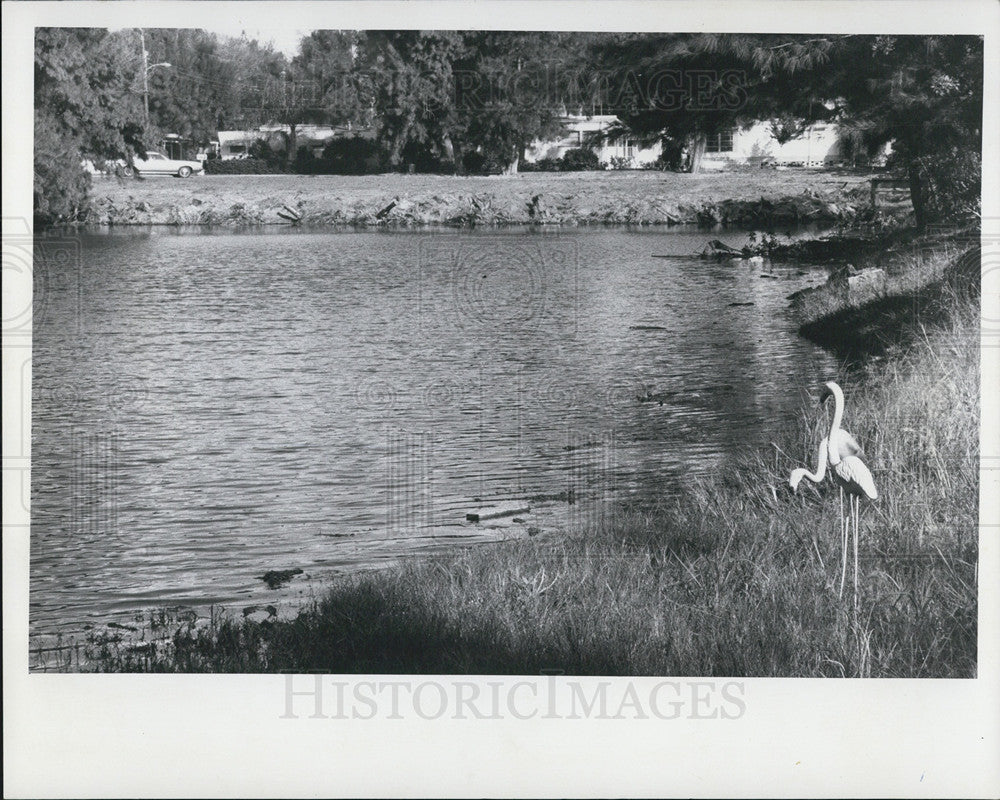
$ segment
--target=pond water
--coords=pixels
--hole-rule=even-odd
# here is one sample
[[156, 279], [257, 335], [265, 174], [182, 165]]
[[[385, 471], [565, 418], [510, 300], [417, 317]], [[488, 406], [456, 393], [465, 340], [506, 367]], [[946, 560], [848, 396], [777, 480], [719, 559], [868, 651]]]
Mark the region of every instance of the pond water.
[[[741, 449], [763, 445], [799, 411], [807, 392], [836, 370], [831, 357], [797, 336], [785, 296], [825, 278], [822, 268], [797, 265], [738, 266], [693, 258], [710, 237], [741, 246], [747, 234], [682, 230], [582, 229], [556, 232], [319, 232], [284, 230], [248, 233], [155, 230], [50, 236], [35, 240], [36, 305], [33, 336], [30, 621], [33, 636], [79, 632], [86, 625], [157, 605], [244, 604], [308, 596], [333, 574], [501, 535], [502, 530], [465, 524], [465, 513], [478, 505], [515, 497], [549, 512], [541, 526], [618, 499], [647, 504], [678, 490], [692, 475], [709, 473]], [[259, 578], [266, 570], [301, 568], [304, 574], [275, 594]]]

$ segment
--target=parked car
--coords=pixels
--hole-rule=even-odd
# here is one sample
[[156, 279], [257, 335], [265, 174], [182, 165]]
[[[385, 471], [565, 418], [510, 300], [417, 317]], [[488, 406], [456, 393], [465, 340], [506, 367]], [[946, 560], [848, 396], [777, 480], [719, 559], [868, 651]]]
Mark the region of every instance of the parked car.
[[189, 177], [194, 174], [203, 172], [203, 164], [198, 161], [169, 159], [160, 152], [148, 150], [145, 159], [135, 158], [133, 162], [134, 168], [140, 176], [163, 175], [173, 175], [183, 178]]

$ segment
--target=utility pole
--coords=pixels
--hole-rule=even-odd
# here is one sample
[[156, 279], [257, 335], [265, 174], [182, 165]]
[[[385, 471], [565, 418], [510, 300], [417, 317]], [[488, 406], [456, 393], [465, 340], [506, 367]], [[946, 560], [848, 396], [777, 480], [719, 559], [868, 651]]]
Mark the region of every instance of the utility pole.
[[172, 65], [168, 62], [162, 62], [151, 65], [148, 64], [148, 54], [145, 43], [144, 32], [142, 28], [138, 29], [140, 35], [142, 62], [143, 94], [144, 104], [144, 119], [147, 129], [149, 125], [149, 92], [148, 77], [150, 72], [157, 67], [161, 67], [170, 68]]
[[148, 54], [146, 49], [143, 29], [139, 29], [141, 43], [142, 55], [143, 94], [144, 102], [144, 117], [146, 128], [149, 124], [149, 110], [148, 87], [148, 74], [149, 70], [148, 63]]

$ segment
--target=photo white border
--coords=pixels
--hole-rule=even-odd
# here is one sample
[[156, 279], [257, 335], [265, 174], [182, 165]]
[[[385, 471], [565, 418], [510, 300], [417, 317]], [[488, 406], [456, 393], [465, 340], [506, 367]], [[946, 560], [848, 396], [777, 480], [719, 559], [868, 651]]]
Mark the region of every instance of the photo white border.
[[[746, 713], [737, 720], [518, 720], [476, 721], [280, 719], [285, 705], [285, 676], [28, 675], [27, 669], [28, 528], [10, 528], [19, 504], [10, 502], [6, 453], [22, 445], [31, 390], [12, 369], [4, 341], [4, 444], [3, 627], [5, 796], [13, 797], [503, 796], [994, 797], [1000, 793], [1000, 596], [997, 591], [1000, 572], [1000, 469], [981, 470], [979, 677], [971, 680], [744, 680]], [[424, 2], [162, 2], [5, 2], [3, 6], [3, 226], [31, 219], [33, 30], [34, 26], [195, 27], [210, 19], [244, 20], [250, 30], [327, 28], [516, 29], [796, 32], [974, 33], [986, 36], [983, 213], [991, 232], [1000, 236], [1000, 120], [998, 114], [1000, 6], [995, 3], [894, 0], [879, 2], [530, 2], [506, 0]], [[984, 348], [982, 454], [1000, 456], [998, 348]], [[984, 316], [1000, 320], [998, 287], [984, 287]]]

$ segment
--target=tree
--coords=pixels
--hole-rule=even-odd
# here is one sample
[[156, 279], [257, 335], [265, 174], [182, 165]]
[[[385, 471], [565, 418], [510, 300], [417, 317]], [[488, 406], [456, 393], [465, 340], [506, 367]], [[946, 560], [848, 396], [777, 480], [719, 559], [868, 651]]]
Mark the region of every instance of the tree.
[[560, 117], [577, 98], [575, 80], [562, 80], [559, 69], [568, 70], [584, 54], [570, 45], [578, 34], [482, 31], [368, 31], [358, 42], [357, 70], [362, 79], [361, 101], [371, 105], [379, 134], [387, 144], [393, 164], [423, 153], [430, 159], [452, 159], [460, 170], [466, 153], [476, 151], [514, 173], [527, 143], [537, 137], [553, 134], [561, 129]]
[[[610, 80], [611, 104], [629, 127], [640, 135], [684, 138], [691, 144], [693, 168], [696, 172], [704, 137], [722, 129], [764, 119], [777, 119], [778, 134], [791, 136], [815, 121], [834, 121], [870, 145], [893, 143], [896, 162], [907, 171], [917, 226], [926, 224], [925, 185], [930, 163], [941, 154], [980, 153], [984, 47], [980, 36], [932, 36], [685, 34], [655, 35], [641, 34], [610, 41], [595, 48], [596, 61]], [[966, 182], [975, 191], [975, 180]]]
[[[927, 185], [935, 170], [935, 162], [943, 158], [955, 167], [962, 163], [966, 169], [940, 173], [938, 177], [946, 183], [964, 182], [965, 192], [977, 204], [980, 187], [983, 93], [983, 39], [977, 36], [855, 36], [842, 41], [836, 65], [827, 78], [828, 92], [836, 101], [836, 119], [875, 143], [892, 142], [894, 163], [907, 172], [917, 227], [923, 228], [928, 220]], [[947, 194], [950, 187], [937, 187], [936, 192]], [[935, 207], [935, 214], [947, 213], [947, 209]]]
[[466, 56], [456, 64], [456, 137], [480, 151], [487, 159], [499, 162], [507, 173], [516, 173], [526, 147], [533, 140], [562, 132], [562, 118], [568, 106], [578, 99], [575, 91], [573, 51], [568, 46], [571, 35], [554, 33], [485, 31], [466, 34]]
[[353, 76], [354, 56], [357, 34], [352, 31], [318, 30], [301, 39], [298, 53], [281, 75], [280, 102], [276, 119], [290, 126], [287, 155], [290, 164], [297, 157], [297, 127], [302, 124], [342, 124], [355, 121], [362, 113], [361, 102]]
[[234, 73], [233, 82], [233, 94], [217, 126], [217, 130], [232, 129], [248, 129], [274, 120], [276, 110], [273, 104], [274, 89], [286, 63], [285, 57], [267, 45], [262, 45], [255, 40], [243, 36], [225, 38], [220, 41], [219, 58], [231, 67]]
[[41, 224], [75, 219], [91, 184], [82, 163], [85, 158], [99, 161], [128, 158], [132, 152], [144, 153], [145, 134], [140, 96], [134, 92], [135, 64], [130, 54], [122, 48], [121, 35], [98, 29], [38, 28], [35, 39], [34, 94], [35, 107], [34, 192], [34, 214]]
[[363, 123], [368, 111], [360, 94], [354, 62], [354, 55], [359, 39], [357, 31], [317, 30], [301, 40], [298, 55], [293, 59], [292, 66], [300, 80], [306, 84], [318, 110], [330, 124]]
[[447, 144], [460, 134], [460, 121], [455, 107], [454, 86], [454, 64], [466, 57], [466, 46], [463, 35], [457, 32], [395, 31], [368, 31], [361, 36], [357, 44], [357, 63], [360, 101], [372, 109], [379, 138], [385, 143], [392, 164], [401, 164], [404, 151], [412, 155], [422, 150], [432, 157], [441, 158], [447, 154]]
[[[802, 66], [786, 57], [766, 86], [774, 106], [805, 123], [829, 118], [870, 147], [892, 142], [894, 163], [907, 172], [917, 228], [923, 228], [928, 220], [927, 183], [935, 161], [943, 157], [955, 165], [967, 165], [964, 175], [954, 171], [947, 181], [963, 181], [978, 199], [980, 162], [983, 91], [983, 39], [977, 36], [895, 36], [843, 35], [824, 39], [823, 58]], [[780, 102], [785, 94], [823, 101], [806, 106]], [[802, 47], [802, 39], [790, 39], [786, 44], [769, 47], [765, 52]], [[806, 39], [806, 45], [818, 40]]]
[[243, 88], [240, 105], [241, 127], [252, 127], [267, 123], [276, 123], [288, 126], [285, 157], [289, 165], [293, 164], [298, 156], [298, 131], [303, 124], [342, 124], [355, 121], [365, 113], [357, 90], [353, 64], [353, 56], [357, 34], [352, 31], [318, 30], [300, 40], [299, 52], [290, 62], [281, 54], [244, 40], [234, 40], [229, 43], [230, 57], [239, 65], [237, 69]]
[[795, 80], [799, 76], [827, 62], [837, 37], [794, 37], [773, 35], [661, 34], [635, 34], [594, 43], [595, 80], [600, 81], [604, 107], [621, 118], [627, 129], [646, 141], [658, 138], [684, 142], [688, 148], [692, 172], [698, 172], [708, 136], [779, 115], [792, 118], [820, 118], [830, 113], [818, 88]]
[[217, 36], [198, 29], [148, 29], [143, 32], [149, 64], [167, 63], [171, 66], [150, 70], [148, 78], [150, 115], [153, 126], [165, 133], [173, 133], [199, 144], [206, 144], [239, 113], [241, 105], [239, 63], [226, 57]]

